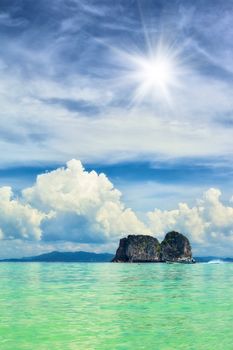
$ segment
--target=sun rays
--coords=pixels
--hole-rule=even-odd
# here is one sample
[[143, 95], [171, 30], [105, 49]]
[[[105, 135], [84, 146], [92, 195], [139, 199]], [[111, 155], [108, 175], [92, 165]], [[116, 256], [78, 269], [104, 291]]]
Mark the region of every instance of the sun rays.
[[170, 45], [164, 41], [159, 40], [157, 44], [153, 46], [151, 44], [144, 52], [137, 49], [128, 49], [124, 50], [114, 49], [114, 53], [117, 57], [119, 70], [119, 77], [120, 84], [130, 87], [132, 103], [139, 103], [145, 101], [145, 100], [161, 102], [168, 104], [172, 104], [173, 92], [182, 86], [188, 70], [183, 56], [183, 52], [181, 48], [174, 47], [174, 45]]

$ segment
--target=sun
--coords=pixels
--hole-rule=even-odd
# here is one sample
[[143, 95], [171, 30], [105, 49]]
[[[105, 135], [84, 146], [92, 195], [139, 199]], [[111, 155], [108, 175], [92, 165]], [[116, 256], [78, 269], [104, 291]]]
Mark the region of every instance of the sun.
[[170, 62], [162, 59], [156, 59], [152, 60], [143, 60], [141, 63], [141, 71], [140, 73], [142, 81], [146, 82], [146, 83], [152, 87], [157, 86], [166, 87], [164, 86], [168, 85], [171, 80], [172, 76], [172, 71]]
[[123, 69], [121, 75], [123, 83], [131, 87], [133, 98], [133, 102], [140, 102], [144, 100], [157, 101], [164, 101], [171, 104], [173, 91], [181, 86], [185, 71], [185, 67], [182, 62], [180, 50], [176, 49], [172, 46], [159, 43], [154, 49], [150, 48], [151, 49], [144, 53], [136, 51], [128, 52], [120, 51], [120, 58]]
[[145, 94], [150, 94], [150, 93], [154, 94], [159, 93], [166, 95], [168, 95], [168, 91], [171, 86], [175, 84], [176, 80], [174, 61], [173, 63], [172, 60], [165, 56], [158, 55], [153, 57], [136, 57], [135, 64], [135, 70], [132, 76], [134, 75], [134, 79], [138, 86], [139, 90]]

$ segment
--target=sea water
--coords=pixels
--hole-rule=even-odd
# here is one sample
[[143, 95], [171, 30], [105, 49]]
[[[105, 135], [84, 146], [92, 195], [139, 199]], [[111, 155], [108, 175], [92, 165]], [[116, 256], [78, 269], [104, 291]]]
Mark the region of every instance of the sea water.
[[192, 265], [87, 263], [0, 263], [0, 350], [7, 350], [103, 350], [154, 350], [233, 350], [233, 264], [198, 264]]

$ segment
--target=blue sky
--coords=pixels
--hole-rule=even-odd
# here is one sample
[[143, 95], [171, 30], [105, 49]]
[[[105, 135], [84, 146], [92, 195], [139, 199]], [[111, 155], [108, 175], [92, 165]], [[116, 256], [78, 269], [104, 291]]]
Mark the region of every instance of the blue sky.
[[[11, 186], [11, 193], [3, 191], [1, 209], [5, 217], [0, 224], [3, 245], [0, 251], [0, 256], [20, 256], [55, 249], [85, 249], [99, 251], [114, 251], [119, 237], [133, 229], [161, 236], [173, 226], [187, 234], [193, 243], [196, 254], [232, 255], [233, 239], [232, 189], [233, 109], [233, 70], [232, 55], [233, 1], [178, 1], [126, 0], [122, 1], [60, 0], [16, 1], [2, 0], [0, 6], [0, 101], [1, 105], [0, 116], [0, 187]], [[105, 175], [122, 196], [111, 199], [121, 212], [130, 208], [138, 221], [129, 227], [125, 223], [125, 215], [120, 223], [114, 223], [123, 229], [117, 231], [109, 217], [103, 219], [105, 204], [97, 205], [94, 216], [92, 206], [81, 210], [82, 204], [74, 213], [66, 203], [56, 208], [49, 197], [39, 199], [36, 176], [43, 173], [49, 174], [64, 166], [71, 159], [80, 160], [90, 175], [92, 170]], [[28, 187], [37, 193], [34, 198], [22, 194]], [[33, 208], [40, 212], [36, 224], [31, 218]], [[179, 206], [180, 202], [185, 203], [191, 211], [183, 213]], [[52, 232], [59, 225], [66, 235]], [[6, 218], [6, 207], [11, 205], [12, 215]], [[194, 211], [199, 213], [195, 223], [190, 221]], [[212, 215], [219, 215], [222, 219], [215, 223]], [[152, 60], [157, 61], [160, 71], [151, 64]], [[109, 203], [111, 195], [100, 195]], [[46, 218], [54, 210], [56, 218]], [[35, 229], [35, 235], [24, 234]], [[110, 226], [114, 232], [112, 236], [108, 231]], [[195, 224], [202, 236], [194, 230]], [[91, 174], [88, 180], [93, 187]], [[19, 222], [24, 222], [24, 230]]]

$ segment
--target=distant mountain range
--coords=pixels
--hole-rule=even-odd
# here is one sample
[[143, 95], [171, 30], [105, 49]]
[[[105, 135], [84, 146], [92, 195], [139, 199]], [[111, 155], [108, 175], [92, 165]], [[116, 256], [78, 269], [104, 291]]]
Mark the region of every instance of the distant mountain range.
[[[0, 260], [0, 262], [109, 262], [113, 259], [114, 255], [109, 253], [96, 253], [80, 251], [76, 252], [62, 252], [55, 251], [43, 254], [36, 256], [19, 258], [19, 259], [14, 258], [10, 259], [6, 259]], [[210, 256], [206, 257], [195, 257], [195, 261], [199, 263], [207, 262], [211, 261], [220, 260], [226, 262], [233, 262], [233, 258], [225, 258]]]
[[25, 257], [17, 259], [16, 258], [0, 260], [0, 262], [110, 262], [114, 256], [113, 254], [105, 253], [94, 253], [81, 251], [75, 252], [62, 252], [54, 251], [52, 252], [43, 254], [36, 256], [29, 257]]

